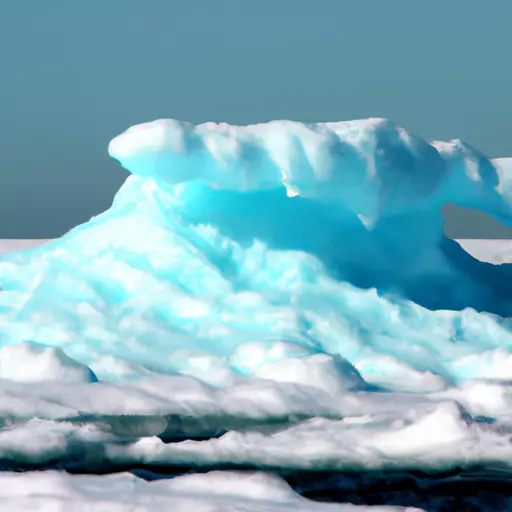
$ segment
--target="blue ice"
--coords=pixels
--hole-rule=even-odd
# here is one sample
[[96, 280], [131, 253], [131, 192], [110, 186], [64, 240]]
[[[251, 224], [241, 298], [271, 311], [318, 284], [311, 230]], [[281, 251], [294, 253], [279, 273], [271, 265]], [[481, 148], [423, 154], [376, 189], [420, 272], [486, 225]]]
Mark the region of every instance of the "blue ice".
[[58, 239], [31, 250], [0, 257], [0, 346], [7, 347], [25, 340], [56, 347], [87, 367], [101, 380], [123, 381], [158, 374], [187, 374], [219, 387], [238, 375], [271, 375], [268, 364], [326, 353], [337, 360], [333, 371], [357, 373], [368, 385], [404, 390], [439, 389], [474, 377], [493, 377], [492, 353], [512, 350], [510, 267], [479, 262], [443, 234], [442, 206], [449, 201], [483, 210], [510, 223], [512, 194], [504, 170], [462, 141], [426, 141], [387, 120], [370, 119], [350, 122], [306, 124], [286, 120], [241, 127], [211, 123], [196, 126], [175, 120], [160, 120], [132, 127], [109, 143], [109, 154], [131, 173], [115, 198], [111, 208]]

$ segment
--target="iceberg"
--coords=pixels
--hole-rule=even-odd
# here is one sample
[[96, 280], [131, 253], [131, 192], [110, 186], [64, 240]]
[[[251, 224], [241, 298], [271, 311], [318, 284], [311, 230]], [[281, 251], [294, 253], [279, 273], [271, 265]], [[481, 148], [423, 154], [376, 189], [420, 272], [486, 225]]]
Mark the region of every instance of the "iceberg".
[[[110, 487], [137, 489], [142, 508], [147, 493], [156, 493], [154, 508], [195, 509], [243, 510], [242, 501], [254, 500], [253, 510], [352, 510], [351, 504], [381, 511], [416, 506], [439, 511], [452, 498], [431, 482], [388, 499], [374, 488], [382, 479], [418, 478], [418, 472], [436, 476], [436, 482], [502, 481], [512, 475], [512, 297], [510, 265], [479, 261], [443, 233], [442, 207], [448, 201], [487, 212], [505, 224], [512, 224], [511, 159], [490, 160], [463, 141], [425, 141], [386, 119], [371, 119], [332, 123], [273, 122], [247, 126], [207, 123], [196, 126], [176, 120], [159, 120], [132, 127], [111, 141], [108, 153], [131, 173], [117, 194], [110, 209], [54, 241], [0, 256], [0, 461], [5, 473], [2, 500], [12, 500], [13, 506], [38, 508], [42, 494], [26, 495], [18, 485], [48, 486], [45, 499], [78, 509], [75, 501], [114, 500]], [[321, 493], [343, 504], [336, 508], [305, 499]], [[462, 501], [492, 491], [474, 485], [459, 494]], [[238, 480], [246, 491], [258, 486], [258, 496], [234, 495]], [[512, 506], [512, 502], [498, 492], [499, 507]], [[69, 475], [56, 470], [91, 474]]]

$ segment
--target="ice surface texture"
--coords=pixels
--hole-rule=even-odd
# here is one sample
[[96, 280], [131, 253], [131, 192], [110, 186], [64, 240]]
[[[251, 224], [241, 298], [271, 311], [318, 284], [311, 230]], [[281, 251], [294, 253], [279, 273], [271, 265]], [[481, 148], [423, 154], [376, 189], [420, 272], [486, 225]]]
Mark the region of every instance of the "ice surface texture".
[[22, 476], [18, 474], [0, 475], [0, 493], [1, 505], [5, 510], [16, 511], [51, 510], [81, 512], [101, 511], [124, 512], [160, 512], [164, 511], [183, 512], [197, 511], [220, 512], [396, 512], [423, 512], [416, 508], [390, 507], [372, 507], [318, 503], [300, 497], [278, 478], [260, 473], [213, 472], [205, 475], [188, 475], [169, 480], [150, 483], [138, 480], [128, 473], [103, 477], [91, 476], [76, 476], [47, 472]]
[[5, 427], [0, 432], [0, 459], [6, 467], [56, 467], [103, 472], [113, 468], [244, 467], [280, 470], [450, 470], [509, 471], [512, 459], [512, 342], [510, 266], [479, 262], [443, 234], [442, 205], [449, 201], [486, 211], [506, 223], [512, 223], [510, 160], [491, 161], [462, 141], [430, 143], [383, 119], [309, 124], [285, 121], [242, 127], [209, 123], [197, 126], [173, 120], [161, 120], [131, 128], [110, 142], [109, 153], [131, 172], [109, 210], [60, 238], [38, 247], [0, 256], [0, 412]]

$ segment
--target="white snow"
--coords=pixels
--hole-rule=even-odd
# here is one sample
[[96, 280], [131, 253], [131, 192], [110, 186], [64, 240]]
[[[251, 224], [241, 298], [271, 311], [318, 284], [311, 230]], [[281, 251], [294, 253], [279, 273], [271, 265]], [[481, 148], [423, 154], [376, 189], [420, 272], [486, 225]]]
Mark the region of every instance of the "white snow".
[[7, 345], [0, 348], [0, 379], [8, 379], [20, 382], [49, 381], [58, 381], [62, 383], [79, 382], [93, 382], [97, 380], [93, 372], [86, 366], [67, 356], [60, 348], [43, 346], [32, 342], [22, 342], [16, 345]]
[[72, 476], [63, 472], [23, 473], [0, 474], [0, 508], [5, 511], [20, 512], [32, 512], [37, 510], [43, 512], [160, 512], [164, 511], [183, 512], [375, 512], [421, 512], [421, 509], [386, 506], [354, 506], [345, 504], [319, 503], [302, 498], [292, 491], [285, 482], [271, 475], [255, 472], [246, 473], [232, 472], [214, 472], [201, 475], [188, 475], [169, 480], [148, 483], [126, 473], [106, 476]]

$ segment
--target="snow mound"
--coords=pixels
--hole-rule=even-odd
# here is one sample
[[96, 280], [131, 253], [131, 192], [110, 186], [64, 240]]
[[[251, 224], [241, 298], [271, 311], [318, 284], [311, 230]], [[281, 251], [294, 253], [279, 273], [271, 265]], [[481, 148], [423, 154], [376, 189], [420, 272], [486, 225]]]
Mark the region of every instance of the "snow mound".
[[47, 347], [31, 342], [22, 342], [16, 345], [8, 345], [0, 348], [0, 379], [8, 379], [20, 382], [49, 381], [56, 381], [64, 383], [81, 382], [93, 382], [97, 381], [95, 374], [86, 366], [68, 357], [59, 347]]
[[0, 475], [0, 499], [5, 510], [27, 511], [32, 510], [71, 510], [79, 512], [107, 510], [117, 512], [159, 512], [163, 510], [172, 510], [178, 512], [244, 512], [248, 510], [255, 512], [287, 511], [316, 512], [423, 512], [419, 509], [413, 508], [378, 506], [373, 507], [316, 503], [302, 498], [295, 493], [279, 479], [260, 473], [212, 473], [179, 477], [172, 480], [147, 483], [129, 474], [112, 475], [103, 477], [93, 476], [72, 476], [68, 474], [46, 472], [42, 473]]

